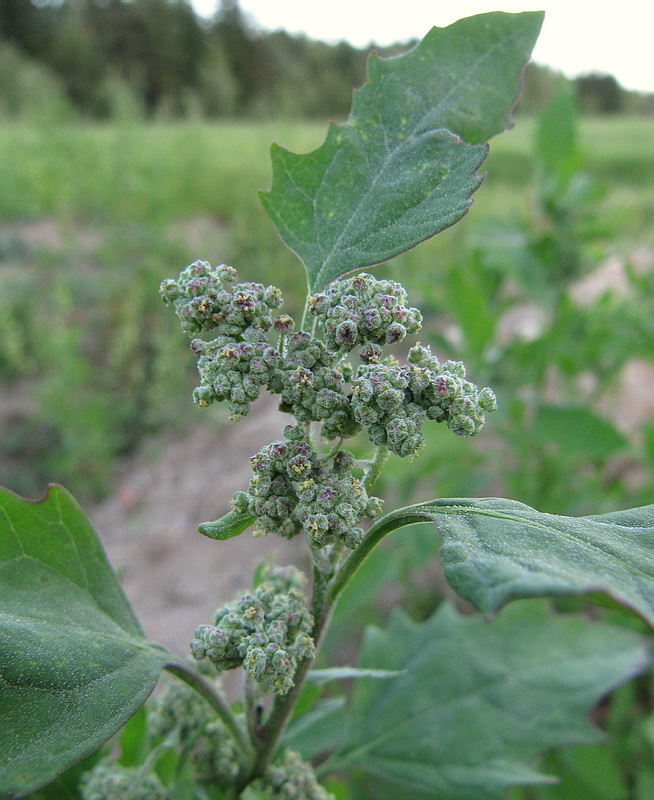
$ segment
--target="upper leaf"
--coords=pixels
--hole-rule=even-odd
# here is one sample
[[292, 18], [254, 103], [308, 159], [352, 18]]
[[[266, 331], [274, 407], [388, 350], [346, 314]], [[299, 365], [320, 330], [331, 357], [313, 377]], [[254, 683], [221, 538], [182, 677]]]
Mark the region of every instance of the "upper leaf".
[[416, 623], [396, 611], [387, 630], [368, 628], [362, 650], [361, 666], [407, 671], [391, 681], [358, 681], [354, 690], [353, 722], [343, 751], [336, 759], [333, 767], [356, 766], [375, 776], [375, 797], [380, 799], [405, 797], [448, 800], [500, 800], [511, 785], [551, 782], [527, 767], [524, 762], [542, 750], [563, 744], [596, 741], [602, 736], [588, 721], [588, 711], [603, 694], [647, 666], [646, 644], [630, 631], [609, 626], [591, 625], [584, 619], [567, 616], [553, 617], [543, 603], [531, 602], [514, 605], [490, 623], [478, 617], [461, 617], [446, 603], [425, 623]]
[[441, 557], [446, 578], [455, 590], [482, 611], [493, 612], [513, 598], [580, 594], [599, 592], [632, 609], [654, 626], [654, 505], [596, 516], [570, 517], [541, 513], [520, 502], [496, 498], [483, 499], [443, 499], [401, 509], [378, 521], [368, 534], [377, 535], [375, 528], [388, 531], [419, 520], [433, 520], [443, 537]]
[[398, 58], [382, 59], [373, 54], [369, 62], [369, 82], [356, 93], [347, 125], [330, 125], [325, 143], [310, 154], [296, 155], [276, 145], [272, 149], [273, 181], [271, 191], [260, 198], [283, 241], [305, 262], [310, 290], [315, 292], [347, 272], [377, 264], [411, 248], [457, 221], [469, 209], [471, 196], [482, 181], [477, 172], [487, 153], [486, 140], [510, 126], [509, 115], [519, 94], [522, 71], [538, 35], [544, 15], [539, 11], [515, 14], [496, 12], [463, 19], [446, 28], [433, 28], [415, 49]]
[[152, 691], [162, 667], [177, 659], [170, 653], [146, 639], [113, 573], [95, 533], [72, 497], [63, 488], [54, 486], [40, 503], [31, 502], [0, 489], [0, 719], [0, 795], [24, 796], [44, 785], [73, 763], [97, 748], [126, 722]]

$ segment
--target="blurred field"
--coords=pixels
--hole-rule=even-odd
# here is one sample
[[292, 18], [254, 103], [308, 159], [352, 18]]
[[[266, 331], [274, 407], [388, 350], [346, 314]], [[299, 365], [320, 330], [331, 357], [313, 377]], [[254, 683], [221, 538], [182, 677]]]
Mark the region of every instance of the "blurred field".
[[[0, 129], [0, 416], [3, 427], [0, 455], [0, 482], [21, 493], [38, 496], [46, 479], [62, 481], [84, 498], [108, 492], [116, 458], [133, 450], [145, 434], [184, 425], [196, 414], [187, 397], [194, 380], [194, 366], [172, 316], [161, 306], [157, 293], [159, 282], [197, 258], [235, 265], [243, 279], [273, 282], [283, 288], [292, 311], [298, 312], [303, 290], [303, 269], [295, 257], [282, 246], [258, 203], [257, 191], [270, 187], [269, 146], [273, 140], [297, 152], [312, 150], [324, 139], [326, 125], [275, 122], [210, 124], [193, 121], [173, 123], [64, 124], [43, 126], [9, 122]], [[618, 253], [626, 260], [635, 249], [654, 250], [654, 121], [646, 118], [582, 118], [579, 131], [584, 171], [605, 191], [592, 212], [606, 230], [592, 241], [597, 254]], [[493, 141], [486, 167], [488, 175], [469, 214], [461, 224], [379, 271], [399, 277], [425, 301], [444, 302], [446, 268], [495, 220], [512, 221], [525, 214], [534, 196], [534, 120], [519, 117], [515, 129]]]
[[[188, 216], [207, 214], [230, 222], [257, 212], [256, 190], [269, 187], [269, 146], [273, 141], [301, 153], [320, 145], [326, 132], [326, 125], [315, 123], [249, 122], [180, 122], [143, 124], [119, 123], [108, 125], [78, 124], [36, 127], [21, 123], [4, 123], [0, 132], [0, 215], [3, 221], [48, 216], [81, 222], [163, 224]], [[651, 182], [654, 177], [654, 119], [643, 117], [583, 117], [579, 126], [580, 147], [586, 168], [596, 178], [618, 188], [629, 187], [640, 205], [651, 210]], [[483, 190], [487, 200], [495, 188], [527, 185], [532, 175], [534, 119], [519, 117], [514, 129], [493, 139], [487, 166], [489, 175]]]

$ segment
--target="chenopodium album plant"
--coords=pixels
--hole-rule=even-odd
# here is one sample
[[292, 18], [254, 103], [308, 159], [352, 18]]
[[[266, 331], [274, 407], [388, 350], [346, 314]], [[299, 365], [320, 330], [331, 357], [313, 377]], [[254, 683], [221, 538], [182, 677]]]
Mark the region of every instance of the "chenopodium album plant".
[[[544, 600], [513, 604], [494, 620], [460, 616], [446, 602], [424, 623], [396, 611], [387, 628], [366, 630], [358, 667], [312, 668], [336, 603], [364, 560], [386, 535], [415, 522], [433, 522], [442, 539], [440, 558], [450, 586], [488, 616], [513, 599], [590, 594], [654, 623], [654, 506], [581, 519], [553, 516], [507, 499], [442, 499], [384, 512], [373, 486], [388, 458], [419, 458], [425, 425], [443, 423], [457, 436], [475, 436], [496, 406], [493, 391], [471, 383], [461, 362], [441, 361], [416, 338], [423, 319], [400, 284], [363, 271], [416, 245], [459, 219], [470, 205], [490, 138], [507, 127], [524, 66], [543, 22], [541, 13], [486, 14], [431, 31], [417, 48], [396, 59], [370, 58], [368, 83], [356, 94], [348, 123], [331, 126], [324, 145], [304, 156], [273, 148], [273, 189], [261, 199], [279, 234], [305, 264], [309, 289], [304, 317], [297, 323], [284, 310], [279, 289], [241, 281], [233, 267], [196, 261], [160, 288], [190, 337], [200, 374], [196, 404], [226, 403], [234, 419], [245, 417], [262, 391], [275, 394], [290, 420], [282, 435], [251, 458], [252, 476], [223, 518], [200, 525], [200, 532], [218, 541], [244, 533], [305, 538], [312, 565], [311, 582], [295, 568], [265, 564], [255, 575], [251, 591], [224, 605], [196, 631], [186, 660], [145, 638], [88, 522], [70, 495], [57, 485], [37, 504], [3, 491], [1, 536], [0, 793], [17, 798], [44, 788], [39, 795], [95, 798], [303, 798], [352, 797], [371, 777], [376, 798], [412, 797], [475, 800], [502, 798], [511, 786], [550, 782], [527, 762], [555, 745], [596, 741], [601, 734], [587, 719], [597, 698], [647, 666], [645, 642], [628, 629], [549, 613]], [[236, 668], [244, 669], [244, 699], [231, 706], [220, 690], [220, 673]], [[355, 678], [347, 714], [340, 694], [321, 698], [321, 686]], [[177, 677], [146, 712], [140, 710], [163, 669]], [[124, 726], [114, 746], [91, 755]], [[369, 458], [355, 456], [366, 441]]]

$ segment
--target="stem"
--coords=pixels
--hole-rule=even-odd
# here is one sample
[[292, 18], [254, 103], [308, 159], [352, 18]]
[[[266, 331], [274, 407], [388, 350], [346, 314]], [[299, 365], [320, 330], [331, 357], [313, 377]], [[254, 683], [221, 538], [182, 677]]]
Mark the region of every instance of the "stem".
[[309, 310], [309, 295], [307, 292], [307, 295], [304, 308], [300, 326], [300, 330], [305, 330], [305, 325], [307, 317]]
[[245, 710], [247, 727], [251, 742], [257, 742], [260, 737], [259, 730], [260, 722], [259, 701], [260, 697], [259, 688], [249, 672], [245, 671]]
[[167, 664], [165, 667], [169, 672], [185, 682], [201, 695], [212, 707], [232, 735], [236, 744], [249, 763], [254, 759], [254, 751], [251, 743], [242, 727], [225, 699], [198, 673], [186, 664], [179, 662]]
[[388, 534], [402, 527], [418, 522], [424, 522], [427, 516], [417, 511], [408, 514], [406, 509], [397, 509], [376, 521], [370, 528], [361, 542], [344, 563], [335, 576], [329, 587], [325, 601], [325, 606], [331, 609], [347, 584], [352, 578], [363, 562], [382, 539]]
[[385, 445], [376, 447], [373, 458], [369, 466], [363, 482], [366, 491], [370, 492], [387, 461], [390, 455], [389, 448]]
[[[311, 609], [314, 617], [314, 625], [312, 635], [317, 650], [320, 645], [330, 621], [333, 609], [340, 594], [361, 564], [383, 537], [394, 530], [418, 521], [424, 521], [424, 515], [418, 512], [408, 515], [404, 509], [400, 509], [387, 515], [373, 524], [362, 542], [344, 563], [331, 582], [327, 581], [314, 564], [314, 584]], [[233, 797], [239, 797], [242, 790], [255, 778], [264, 774], [270, 763], [287, 726], [312, 663], [313, 658], [306, 658], [299, 664], [294, 677], [294, 684], [287, 694], [275, 698], [271, 712], [265, 725], [264, 739], [254, 742], [257, 749], [256, 758], [252, 770], [244, 774]], [[388, 453], [382, 453], [374, 461], [369, 474], [377, 475]]]
[[[294, 684], [287, 694], [276, 697], [265, 727], [265, 733], [262, 741], [257, 744], [257, 754], [254, 766], [249, 775], [245, 777], [245, 782], [238, 787], [240, 792], [254, 778], [263, 775], [268, 767], [276, 751], [279, 741], [284, 733], [303, 687], [305, 679], [313, 661], [313, 657], [307, 657], [299, 663], [294, 678]], [[314, 618], [314, 626], [311, 634], [318, 649], [331, 615], [331, 607], [326, 605], [327, 591], [326, 581], [318, 569], [314, 566], [314, 587], [312, 599], [312, 611]]]

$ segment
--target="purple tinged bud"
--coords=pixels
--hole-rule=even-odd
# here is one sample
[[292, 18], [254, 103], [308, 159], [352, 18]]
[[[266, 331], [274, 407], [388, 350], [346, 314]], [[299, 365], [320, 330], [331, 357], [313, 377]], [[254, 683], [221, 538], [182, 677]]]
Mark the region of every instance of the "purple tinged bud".
[[350, 349], [356, 346], [359, 337], [357, 327], [354, 321], [348, 319], [340, 323], [336, 328], [334, 334], [335, 340], [339, 346]]
[[401, 341], [405, 338], [407, 331], [405, 327], [398, 322], [393, 322], [388, 328], [386, 334], [386, 342], [389, 344], [393, 344]]
[[277, 332], [285, 334], [292, 332], [294, 328], [294, 320], [290, 316], [286, 314], [282, 314], [276, 318], [273, 322], [273, 327]]

